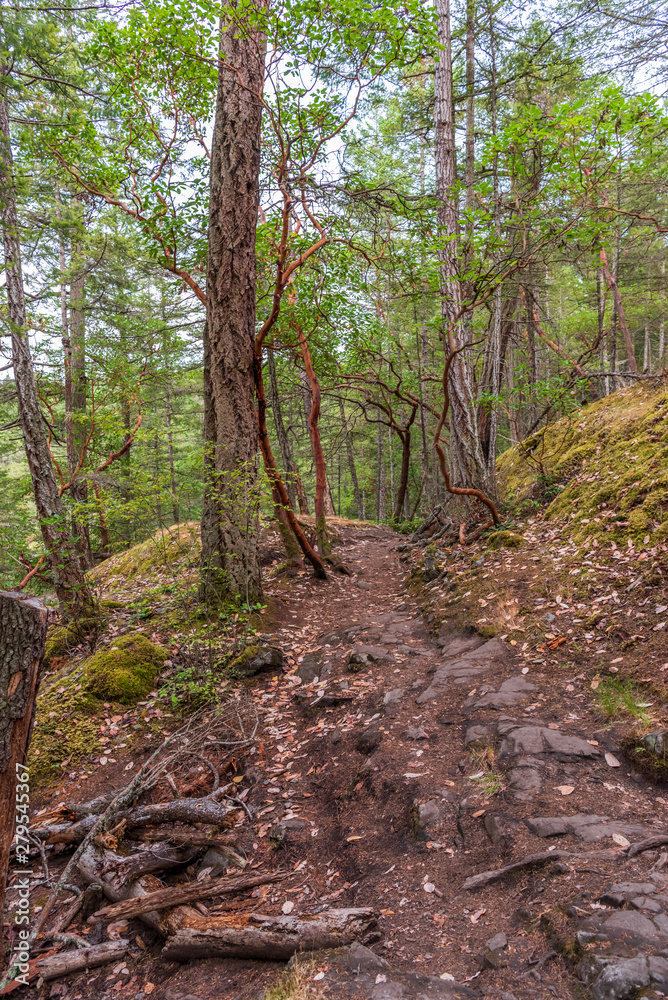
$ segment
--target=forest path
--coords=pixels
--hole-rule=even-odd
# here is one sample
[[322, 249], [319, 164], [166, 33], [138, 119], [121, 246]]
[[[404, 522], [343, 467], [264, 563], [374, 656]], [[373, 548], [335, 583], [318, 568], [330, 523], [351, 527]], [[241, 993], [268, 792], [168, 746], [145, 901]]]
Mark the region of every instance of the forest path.
[[[300, 888], [267, 895], [267, 901], [308, 911], [329, 906], [373, 906], [381, 913], [382, 940], [373, 950], [391, 963], [391, 970], [370, 964], [361, 979], [325, 962], [319, 986], [326, 996], [360, 995], [375, 998], [472, 995], [522, 999], [592, 995], [597, 1000], [616, 1000], [645, 985], [647, 998], [668, 994], [668, 892], [657, 850], [626, 858], [625, 845], [668, 830], [657, 818], [656, 789], [627, 766], [594, 710], [592, 693], [573, 695], [562, 665], [531, 668], [505, 642], [472, 634], [431, 636], [416, 602], [405, 593], [398, 547], [404, 539], [380, 527], [348, 532], [343, 556], [356, 578], [335, 576], [322, 585], [286, 583], [273, 596], [285, 599], [285, 622], [271, 637], [298, 662], [296, 672], [262, 682], [255, 689], [265, 729], [257, 784], [248, 800], [257, 811], [255, 857], [305, 872]], [[461, 888], [468, 877], [535, 853], [563, 849], [581, 857], [558, 857], [472, 891]]]
[[[638, 774], [619, 750], [619, 733], [602, 716], [594, 694], [602, 665], [638, 659], [641, 681], [653, 660], [667, 660], [664, 633], [640, 587], [621, 589], [619, 565], [635, 574], [645, 553], [628, 554], [596, 572], [590, 604], [543, 596], [548, 578], [565, 594], [555, 559], [574, 565], [556, 544], [557, 528], [528, 527], [519, 553], [450, 549], [451, 573], [438, 586], [451, 623], [435, 634], [406, 588], [405, 539], [385, 528], [341, 526], [341, 555], [353, 576], [332, 573], [324, 583], [307, 576], [268, 578], [265, 643], [282, 649], [286, 669], [254, 678], [249, 687], [262, 722], [255, 751], [235, 761], [253, 818], [238, 826], [239, 842], [255, 870], [293, 872], [279, 887], [261, 886], [240, 904], [267, 913], [309, 914], [331, 907], [371, 907], [380, 914], [380, 940], [371, 947], [305, 958], [309, 991], [272, 993], [272, 1000], [414, 1000], [480, 997], [509, 1000], [656, 998], [668, 993], [668, 852], [661, 848], [627, 856], [628, 844], [668, 832], [661, 790]], [[130, 996], [155, 1000], [258, 1000], [282, 973], [282, 964], [221, 959], [166, 964], [158, 937], [127, 969], [93, 970], [72, 983], [72, 998]], [[606, 612], [620, 634], [587, 631], [591, 609], [616, 587], [623, 597]], [[464, 889], [465, 880], [539, 853], [547, 858], [477, 888]], [[462, 622], [507, 621], [503, 633], [487, 640]], [[63, 981], [28, 995], [69, 997]], [[613, 649], [628, 647], [630, 629], [645, 635], [623, 658]]]

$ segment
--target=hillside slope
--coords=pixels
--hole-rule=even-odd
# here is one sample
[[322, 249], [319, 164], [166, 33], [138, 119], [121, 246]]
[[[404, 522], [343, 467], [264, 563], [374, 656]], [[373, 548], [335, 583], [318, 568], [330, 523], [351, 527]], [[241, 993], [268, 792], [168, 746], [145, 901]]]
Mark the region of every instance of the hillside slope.
[[629, 537], [636, 544], [656, 544], [668, 539], [668, 392], [663, 382], [657, 387], [632, 386], [600, 400], [549, 426], [503, 454], [497, 464], [504, 499], [512, 506], [526, 506], [534, 501], [536, 505], [552, 498], [543, 515], [549, 521], [563, 521], [564, 533], [580, 544], [589, 539], [624, 544]]

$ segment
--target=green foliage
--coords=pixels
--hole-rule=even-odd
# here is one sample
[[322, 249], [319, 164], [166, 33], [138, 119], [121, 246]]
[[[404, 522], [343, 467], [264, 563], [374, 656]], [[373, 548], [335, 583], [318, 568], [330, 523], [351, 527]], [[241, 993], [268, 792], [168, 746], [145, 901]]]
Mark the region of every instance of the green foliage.
[[642, 694], [632, 682], [613, 677], [606, 677], [600, 682], [595, 694], [602, 711], [611, 718], [623, 711], [642, 724], [648, 724], [650, 718], [646, 707], [642, 701]]

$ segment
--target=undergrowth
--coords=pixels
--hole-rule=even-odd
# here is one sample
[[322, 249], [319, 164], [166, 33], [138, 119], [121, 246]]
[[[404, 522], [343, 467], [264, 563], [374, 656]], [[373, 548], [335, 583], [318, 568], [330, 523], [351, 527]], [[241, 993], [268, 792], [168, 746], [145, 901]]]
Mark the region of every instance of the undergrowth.
[[643, 695], [632, 682], [610, 677], [602, 680], [595, 692], [596, 699], [601, 709], [608, 717], [612, 718], [623, 710], [643, 725], [649, 725], [651, 720], [647, 710], [648, 706], [641, 700]]

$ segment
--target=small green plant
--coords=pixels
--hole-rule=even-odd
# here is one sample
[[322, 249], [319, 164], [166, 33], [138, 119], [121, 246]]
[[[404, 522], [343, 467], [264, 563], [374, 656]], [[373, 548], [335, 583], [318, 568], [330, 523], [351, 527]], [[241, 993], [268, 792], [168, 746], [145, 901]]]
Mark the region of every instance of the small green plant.
[[316, 972], [316, 966], [312, 961], [300, 962], [283, 972], [279, 981], [263, 994], [263, 1000], [321, 1000], [324, 996], [320, 989], [313, 985], [313, 978]]
[[641, 701], [642, 694], [631, 681], [625, 681], [619, 678], [603, 678], [596, 691], [596, 697], [603, 712], [611, 718], [621, 711], [625, 711], [643, 725], [648, 725], [650, 721], [650, 716], [647, 710], [648, 706]]
[[496, 771], [496, 751], [492, 743], [479, 743], [470, 749], [473, 765], [477, 772], [482, 772], [474, 775], [470, 779], [478, 784], [482, 793], [486, 797], [493, 797], [505, 789], [504, 776]]

